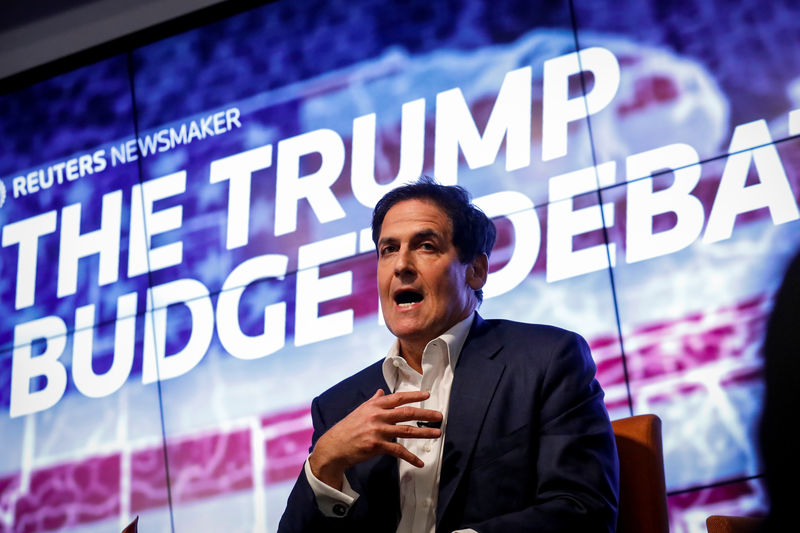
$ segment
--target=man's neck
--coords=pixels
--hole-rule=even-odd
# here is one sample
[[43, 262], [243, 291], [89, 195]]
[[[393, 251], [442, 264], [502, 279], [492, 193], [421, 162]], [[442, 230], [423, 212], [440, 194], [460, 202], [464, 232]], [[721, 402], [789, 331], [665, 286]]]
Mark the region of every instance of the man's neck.
[[474, 314], [474, 310], [471, 311], [454, 324], [435, 337], [431, 338], [418, 340], [414, 339], [402, 339], [398, 338], [398, 343], [399, 355], [405, 359], [409, 366], [422, 375], [422, 360], [424, 352], [429, 342], [447, 332], [454, 326]]
[[422, 374], [422, 358], [424, 350], [430, 340], [417, 343], [398, 340], [399, 350], [399, 355], [404, 358], [411, 368], [421, 374]]

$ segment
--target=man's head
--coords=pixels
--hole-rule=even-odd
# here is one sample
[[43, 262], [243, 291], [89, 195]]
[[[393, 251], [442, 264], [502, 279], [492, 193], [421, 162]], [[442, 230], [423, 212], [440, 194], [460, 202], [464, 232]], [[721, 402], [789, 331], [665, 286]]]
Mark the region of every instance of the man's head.
[[383, 314], [388, 327], [399, 339], [425, 343], [439, 335], [470, 314], [480, 303], [488, 269], [488, 257], [496, 237], [495, 227], [485, 214], [470, 203], [470, 196], [462, 187], [441, 185], [429, 178], [423, 178], [417, 182], [392, 190], [379, 201], [373, 213], [372, 232], [378, 253], [378, 286]]

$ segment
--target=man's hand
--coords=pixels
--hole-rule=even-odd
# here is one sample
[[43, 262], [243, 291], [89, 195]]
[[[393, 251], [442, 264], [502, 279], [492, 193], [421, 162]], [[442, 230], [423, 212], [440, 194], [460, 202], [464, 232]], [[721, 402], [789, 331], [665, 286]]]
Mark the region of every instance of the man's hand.
[[441, 429], [408, 425], [396, 425], [400, 422], [412, 421], [441, 422], [443, 417], [440, 411], [411, 407], [405, 404], [420, 402], [429, 398], [430, 394], [424, 391], [412, 392], [403, 392], [386, 395], [381, 388], [373, 396], [340, 421], [319, 438], [309, 461], [312, 472], [321, 482], [341, 491], [345, 469], [381, 454], [388, 454], [404, 460], [417, 467], [422, 467], [424, 462], [403, 446], [393, 440], [397, 438], [438, 438], [441, 434]]

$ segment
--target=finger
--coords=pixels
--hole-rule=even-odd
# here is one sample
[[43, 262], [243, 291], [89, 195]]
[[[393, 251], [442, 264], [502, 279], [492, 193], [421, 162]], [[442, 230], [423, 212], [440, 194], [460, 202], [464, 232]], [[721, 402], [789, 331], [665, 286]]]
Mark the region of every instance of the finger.
[[365, 403], [372, 402], [381, 398], [385, 396], [385, 394], [384, 390], [379, 388], [368, 400], [363, 403]]
[[393, 438], [411, 438], [434, 439], [441, 436], [441, 430], [438, 428], [419, 427], [410, 425], [387, 425], [380, 431], [387, 440]]
[[424, 462], [417, 456], [398, 443], [388, 442], [384, 443], [385, 454], [394, 456], [407, 462], [413, 466], [420, 468], [424, 466]]
[[385, 415], [382, 417], [385, 422], [392, 423], [411, 421], [442, 422], [443, 418], [442, 412], [434, 410], [404, 406], [386, 411]]
[[407, 392], [397, 392], [383, 397], [380, 401], [380, 406], [387, 408], [393, 408], [402, 405], [424, 401], [430, 397], [430, 393], [426, 391], [411, 391]]

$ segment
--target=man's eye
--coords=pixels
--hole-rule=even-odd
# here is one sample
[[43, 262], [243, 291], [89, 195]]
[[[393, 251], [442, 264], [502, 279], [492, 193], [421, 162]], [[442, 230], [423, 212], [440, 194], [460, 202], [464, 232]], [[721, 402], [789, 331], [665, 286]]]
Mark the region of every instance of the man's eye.
[[420, 249], [421, 248], [428, 251], [432, 251], [436, 249], [436, 248], [433, 244], [429, 242], [425, 242], [420, 245]]
[[393, 246], [386, 246], [380, 249], [380, 255], [386, 255], [395, 251], [397, 247]]

